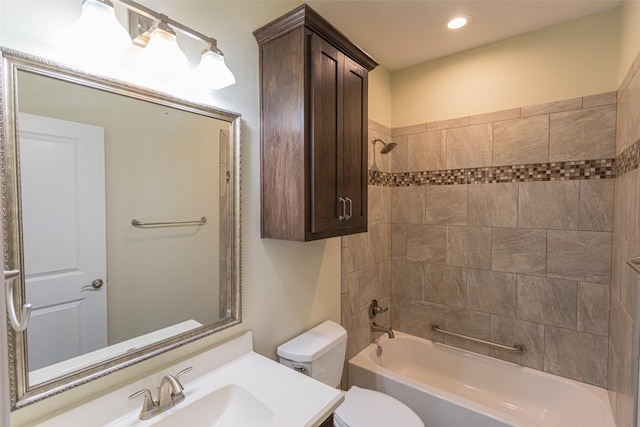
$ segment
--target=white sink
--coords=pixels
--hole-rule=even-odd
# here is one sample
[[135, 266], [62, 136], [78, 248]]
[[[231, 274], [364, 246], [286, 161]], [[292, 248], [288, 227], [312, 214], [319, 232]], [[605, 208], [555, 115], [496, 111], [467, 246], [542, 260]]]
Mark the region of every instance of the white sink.
[[195, 426], [206, 427], [234, 427], [241, 426], [264, 427], [272, 426], [275, 419], [275, 413], [249, 392], [239, 385], [228, 385], [218, 389], [188, 405], [180, 405], [170, 411], [165, 418], [156, 423], [150, 424], [155, 427]]
[[[254, 352], [251, 333], [246, 333], [238, 338], [199, 354], [176, 365], [151, 374], [144, 378], [57, 415], [37, 422], [30, 426], [45, 427], [75, 426], [96, 427], [163, 427], [186, 426], [211, 427], [313, 427], [318, 426], [345, 400], [342, 392], [308, 377]], [[184, 387], [185, 400], [174, 407], [148, 420], [138, 420], [142, 404], [142, 398], [128, 399], [131, 394], [143, 389], [150, 389], [156, 399], [158, 385], [164, 375], [176, 373], [191, 365], [193, 370], [180, 377]]]

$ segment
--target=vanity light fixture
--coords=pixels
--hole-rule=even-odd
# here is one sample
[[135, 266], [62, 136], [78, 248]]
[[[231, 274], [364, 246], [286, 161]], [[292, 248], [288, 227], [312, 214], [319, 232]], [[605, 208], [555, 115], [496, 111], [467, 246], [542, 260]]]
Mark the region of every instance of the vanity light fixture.
[[176, 39], [176, 33], [168, 24], [165, 20], [161, 19], [151, 31], [148, 37], [148, 41], [141, 54], [141, 66], [159, 73], [168, 77], [178, 74], [186, 70], [189, 65], [188, 59], [178, 46]]
[[224, 62], [224, 57], [222, 53], [217, 47], [215, 43], [215, 40], [211, 39], [207, 47], [203, 50], [200, 62], [195, 71], [199, 79], [205, 84], [214, 89], [220, 89], [235, 83], [235, 78]]
[[462, 28], [471, 23], [473, 19], [472, 16], [465, 14], [461, 14], [452, 17], [446, 20], [444, 24], [448, 29], [455, 30]]
[[125, 29], [118, 22], [114, 12], [113, 3], [109, 0], [83, 0], [81, 17], [73, 26], [65, 43], [66, 55], [70, 57], [81, 55], [93, 62], [102, 62], [111, 61], [132, 45], [131, 37]]
[[[144, 46], [142, 58], [150, 63], [144, 65], [157, 69], [161, 69], [165, 72], [179, 73], [188, 67], [188, 60], [177, 44], [175, 30], [208, 44], [202, 52], [200, 64], [195, 71], [201, 79], [206, 79], [207, 85], [212, 88], [219, 89], [235, 83], [235, 78], [224, 62], [224, 55], [217, 45], [216, 39], [209, 37], [178, 22], [165, 15], [148, 8], [131, 0], [83, 0], [83, 13], [79, 22], [85, 22], [84, 27], [92, 30], [84, 35], [76, 34], [75, 38], [89, 40], [95, 37], [97, 18], [101, 24], [100, 28], [110, 26], [112, 32], [121, 34], [126, 32], [115, 17], [113, 2], [121, 5], [133, 12], [150, 19], [155, 22], [150, 32], [136, 41]], [[113, 43], [120, 45], [121, 35], [117, 39], [110, 37]], [[127, 34], [129, 47], [131, 44], [131, 37]]]

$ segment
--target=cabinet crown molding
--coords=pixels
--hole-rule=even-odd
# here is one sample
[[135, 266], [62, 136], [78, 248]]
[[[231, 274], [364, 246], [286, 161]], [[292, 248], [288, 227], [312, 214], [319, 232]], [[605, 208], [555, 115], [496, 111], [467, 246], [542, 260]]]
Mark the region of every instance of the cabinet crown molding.
[[352, 42], [344, 35], [314, 10], [306, 4], [302, 5], [273, 21], [254, 31], [253, 34], [259, 44], [263, 44], [288, 32], [299, 27], [304, 26], [318, 33], [321, 33], [326, 40], [342, 51], [352, 59], [370, 71], [377, 67], [378, 63], [365, 52]]

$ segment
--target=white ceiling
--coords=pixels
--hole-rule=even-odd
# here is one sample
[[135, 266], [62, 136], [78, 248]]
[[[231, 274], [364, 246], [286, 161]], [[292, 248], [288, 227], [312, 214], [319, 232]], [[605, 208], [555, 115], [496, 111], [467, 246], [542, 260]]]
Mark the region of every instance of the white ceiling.
[[[367, 52], [381, 65], [391, 71], [397, 70], [539, 29], [616, 7], [621, 4], [621, 0], [474, 0], [467, 1], [441, 0], [306, 0], [308, 4], [336, 27], [361, 48]], [[474, 21], [463, 29], [453, 32], [444, 28], [442, 24], [447, 18], [460, 13], [470, 14]]]

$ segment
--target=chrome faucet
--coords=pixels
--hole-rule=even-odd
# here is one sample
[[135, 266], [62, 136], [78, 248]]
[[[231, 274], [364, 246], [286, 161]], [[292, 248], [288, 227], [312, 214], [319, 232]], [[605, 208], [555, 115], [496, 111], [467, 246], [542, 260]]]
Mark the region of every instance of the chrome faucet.
[[371, 332], [382, 332], [387, 333], [390, 339], [391, 339], [395, 338], [393, 330], [390, 328], [386, 328], [378, 325], [374, 322], [372, 322], [371, 327]]
[[149, 389], [140, 390], [128, 397], [132, 399], [141, 395], [145, 396], [142, 409], [139, 415], [139, 420], [146, 420], [162, 413], [183, 401], [185, 398], [183, 385], [179, 382], [178, 377], [187, 372], [192, 371], [192, 366], [179, 371], [175, 376], [169, 375], [163, 376], [158, 391], [158, 399], [154, 401], [152, 395]]

